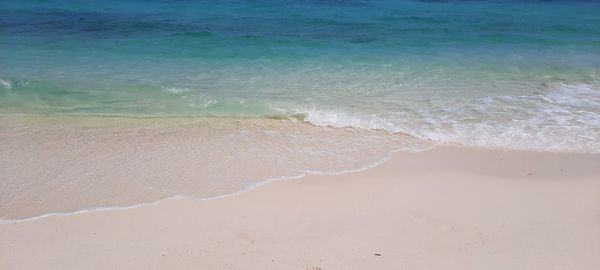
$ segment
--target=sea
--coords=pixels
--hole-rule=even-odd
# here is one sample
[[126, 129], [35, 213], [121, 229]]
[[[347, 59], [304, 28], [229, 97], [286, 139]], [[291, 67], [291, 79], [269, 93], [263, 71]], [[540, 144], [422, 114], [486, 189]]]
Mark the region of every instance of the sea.
[[390, 133], [404, 133], [421, 139], [491, 147], [561, 151], [600, 152], [600, 3], [595, 1], [223, 1], [127, 0], [123, 1], [1, 0], [0, 8], [0, 113], [4, 115], [102, 115], [148, 117], [186, 116], [257, 117], [293, 118], [319, 126], [346, 127], [383, 130]]

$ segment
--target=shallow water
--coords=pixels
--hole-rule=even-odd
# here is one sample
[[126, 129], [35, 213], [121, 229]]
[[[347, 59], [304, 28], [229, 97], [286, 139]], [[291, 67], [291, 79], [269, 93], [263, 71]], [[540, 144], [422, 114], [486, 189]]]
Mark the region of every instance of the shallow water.
[[307, 123], [272, 119], [190, 118], [53, 117], [0, 117], [0, 221], [37, 217], [52, 213], [71, 213], [90, 209], [133, 206], [172, 197], [212, 198], [235, 194], [273, 180], [294, 179], [309, 174], [337, 174], [366, 169], [376, 165], [389, 157], [390, 152], [399, 151], [423, 150], [430, 146], [422, 141], [402, 135], [389, 135], [384, 132], [343, 128], [316, 127]]

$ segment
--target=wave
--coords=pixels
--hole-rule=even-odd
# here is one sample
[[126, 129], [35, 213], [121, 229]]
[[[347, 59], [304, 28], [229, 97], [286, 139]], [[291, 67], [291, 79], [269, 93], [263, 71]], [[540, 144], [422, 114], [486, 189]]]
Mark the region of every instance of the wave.
[[11, 81], [9, 80], [1, 79], [0, 77], [0, 86], [7, 89], [12, 89], [12, 85], [13, 85]]
[[[404, 133], [420, 139], [446, 143], [454, 143], [471, 146], [525, 150], [568, 152], [600, 152], [600, 91], [592, 84], [562, 84], [546, 93], [534, 92], [528, 95], [512, 96], [508, 95], [490, 96], [471, 100], [459, 99], [430, 102], [431, 106], [424, 106], [418, 109], [398, 108], [395, 112], [369, 113], [352, 112], [341, 110], [324, 110], [316, 108], [304, 108], [291, 110], [293, 114], [303, 115], [303, 120], [317, 126], [346, 127], [365, 129], [384, 130], [390, 133]], [[277, 111], [287, 111], [276, 107]]]
[[[256, 94], [242, 93], [212, 93], [189, 86], [138, 86], [126, 88], [119, 95], [94, 90], [84, 91], [74, 86], [42, 81], [17, 80], [0, 78], [0, 112], [10, 114], [53, 114], [135, 116], [200, 116], [253, 117], [301, 120], [317, 126], [382, 130], [392, 134], [402, 133], [424, 140], [442, 143], [452, 143], [470, 146], [543, 151], [600, 153], [600, 83], [594, 81], [587, 83], [564, 83], [535, 85], [530, 82], [525, 86], [510, 83], [502, 85], [502, 94], [488, 94], [494, 89], [476, 90], [465, 90], [488, 93], [484, 96], [472, 97], [457, 91], [455, 96], [449, 96], [441, 90], [424, 100], [416, 100], [397, 92], [387, 100], [390, 93], [368, 92], [369, 96], [357, 94], [344, 96], [333, 90], [324, 91], [317, 94], [296, 92], [274, 95], [256, 90]], [[146, 101], [142, 103], [136, 101], [143, 92]], [[511, 86], [524, 88], [510, 92]]]

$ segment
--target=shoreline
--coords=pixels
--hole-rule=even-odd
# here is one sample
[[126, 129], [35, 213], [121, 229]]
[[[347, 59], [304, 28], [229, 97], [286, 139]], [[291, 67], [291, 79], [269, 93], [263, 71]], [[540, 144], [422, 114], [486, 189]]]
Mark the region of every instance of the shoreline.
[[585, 155], [600, 160], [600, 154], [594, 153], [564, 153], [559, 152], [522, 150], [490, 149], [481, 147], [475, 147], [455, 145], [437, 145], [421, 150], [410, 151], [408, 150], [397, 150], [389, 153], [389, 155], [376, 162], [357, 169], [337, 172], [325, 172], [307, 171], [295, 176], [281, 177], [276, 177], [268, 179], [263, 179], [243, 189], [226, 194], [202, 198], [180, 195], [176, 195], [164, 198], [154, 201], [146, 202], [130, 205], [103, 206], [81, 209], [69, 212], [52, 212], [36, 216], [19, 219], [0, 219], [0, 225], [23, 223], [53, 217], [65, 217], [90, 213], [110, 211], [124, 211], [137, 208], [148, 207], [174, 200], [187, 200], [200, 202], [224, 199], [231, 197], [238, 196], [270, 184], [278, 182], [297, 181], [302, 181], [302, 178], [324, 176], [342, 176], [361, 172], [374, 169], [394, 158], [395, 155], [408, 155], [417, 153], [434, 151], [442, 149], [454, 149], [466, 151], [501, 153], [517, 153], [539, 155], [559, 155], [563, 156], [576, 155]]
[[[68, 132], [66, 137], [71, 137], [73, 131], [79, 132], [78, 128], [88, 131], [94, 136], [100, 131], [121, 132], [123, 128], [135, 128], [134, 132], [139, 133], [138, 127], [142, 133], [150, 131], [149, 138], [157, 135], [151, 131], [168, 132], [180, 128], [187, 132], [194, 131], [191, 127], [196, 124], [202, 124], [226, 120], [236, 124], [235, 128], [239, 128], [239, 123], [248, 120], [252, 122], [251, 124], [267, 130], [273, 127], [279, 128], [277, 122], [284, 123], [293, 128], [304, 127], [315, 130], [326, 129], [329, 127], [317, 127], [310, 124], [301, 122], [297, 123], [283, 120], [254, 118], [244, 119], [230, 119], [218, 117], [200, 118], [178, 117], [157, 118], [103, 117], [84, 117], [62, 116], [54, 117], [42, 116], [2, 116], [4, 130], [0, 135], [11, 134], [7, 130], [15, 127], [19, 131], [31, 129], [35, 132], [45, 131], [54, 129]], [[412, 149], [408, 148], [386, 149], [378, 153], [378, 157], [367, 163], [357, 163], [348, 168], [335, 170], [303, 169], [292, 172], [293, 174], [268, 176], [261, 178], [251, 178], [245, 181], [243, 185], [219, 194], [197, 196], [177, 193], [148, 200], [121, 204], [107, 205], [92, 205], [88, 207], [80, 207], [66, 211], [52, 211], [22, 218], [0, 218], [0, 224], [20, 223], [55, 216], [68, 216], [92, 212], [118, 210], [124, 210], [158, 204], [164, 201], [176, 199], [187, 199], [205, 201], [236, 196], [273, 182], [294, 180], [317, 175], [344, 175], [372, 169], [391, 159], [398, 153], [420, 152], [447, 147], [477, 151], [508, 152], [529, 154], [572, 155], [586, 155], [592, 158], [600, 155], [596, 153], [584, 153], [503, 149], [474, 146], [466, 146], [432, 142], [428, 145], [422, 144], [417, 148]], [[361, 132], [362, 130], [346, 128], [329, 128], [339, 131], [347, 130], [351, 133]], [[70, 138], [66, 140], [59, 137], [58, 141], [67, 144], [71, 143]], [[110, 136], [104, 135], [103, 140], [114, 140]], [[136, 178], [135, 173], [122, 176]], [[31, 138], [20, 143], [32, 143]], [[405, 140], [417, 138], [400, 137]], [[366, 131], [377, 134], [381, 131]], [[181, 162], [175, 159], [169, 162]], [[38, 177], [47, 177], [38, 173]], [[41, 162], [51, 162], [46, 159]], [[63, 169], [69, 170], [71, 168], [63, 167]], [[398, 136], [407, 136], [402, 133]], [[28, 133], [23, 133], [28, 137]], [[201, 154], [197, 152], [193, 155]]]
[[76, 215], [47, 217], [26, 222], [0, 224], [1, 249], [0, 264], [9, 269], [16, 266], [28, 269], [46, 267], [73, 268], [95, 262], [94, 267], [103, 268], [118, 266], [134, 269], [149, 268], [185, 268], [191, 266], [210, 268], [277, 269], [302, 269], [313, 266], [325, 269], [393, 269], [401, 264], [412, 269], [447, 268], [475, 269], [490, 268], [528, 269], [552, 266], [557, 269], [595, 269], [600, 263], [594, 254], [600, 251], [600, 227], [595, 214], [600, 210], [600, 169], [595, 166], [600, 160], [600, 155], [539, 153], [535, 152], [486, 150], [445, 146], [419, 152], [399, 152], [378, 166], [358, 172], [339, 175], [309, 175], [297, 181], [275, 181], [237, 195], [215, 200], [176, 199], [136, 208], [81, 213]]
[[[368, 169], [388, 159], [394, 151], [429, 148], [425, 143], [403, 134], [389, 134], [379, 131], [318, 127], [302, 122], [259, 118], [241, 119], [217, 118], [108, 118], [63, 116], [59, 117], [2, 117], [0, 124], [0, 161], [5, 169], [0, 174], [4, 181], [0, 183], [0, 211], [3, 223], [47, 216], [116, 208], [128, 208], [176, 197], [207, 199], [233, 195], [279, 179], [294, 179], [310, 174], [340, 174]], [[64, 200], [59, 197], [70, 197], [74, 202]], [[37, 197], [48, 197], [45, 201]]]

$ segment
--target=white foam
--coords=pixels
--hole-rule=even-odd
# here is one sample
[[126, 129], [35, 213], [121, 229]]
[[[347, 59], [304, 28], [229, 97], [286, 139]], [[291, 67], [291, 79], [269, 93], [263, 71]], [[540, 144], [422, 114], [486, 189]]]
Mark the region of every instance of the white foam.
[[587, 85], [562, 85], [556, 89], [543, 93], [538, 93], [530, 95], [489, 97], [484, 99], [478, 99], [463, 106], [445, 106], [443, 114], [435, 114], [428, 111], [420, 111], [426, 122], [425, 128], [412, 131], [419, 136], [439, 141], [487, 147], [516, 149], [567, 152], [600, 152], [600, 91], [594, 89]]
[[7, 89], [12, 89], [13, 84], [10, 80], [0, 79], [0, 86], [1, 86]]
[[346, 128], [354, 128], [385, 131], [389, 133], [396, 133], [401, 132], [392, 121], [375, 114], [353, 113], [341, 110], [330, 110], [318, 109], [314, 107], [310, 108], [306, 108], [286, 109], [282, 107], [271, 105], [271, 109], [276, 111], [284, 115], [300, 115], [304, 116], [304, 121], [314, 125], [323, 127]]
[[163, 89], [167, 92], [175, 94], [179, 94], [193, 91], [194, 90], [190, 88], [186, 88], [168, 87], [164, 87]]
[[347, 127], [382, 130], [392, 133], [405, 133], [421, 139], [442, 142], [484, 147], [544, 151], [569, 152], [587, 152], [596, 153], [600, 152], [600, 91], [589, 84], [560, 84], [554, 89], [541, 93], [535, 92], [529, 95], [503, 96], [490, 96], [470, 100], [460, 99], [432, 102], [432, 105], [410, 110], [404, 107], [396, 108], [396, 112], [366, 113], [358, 113], [341, 110], [326, 110], [313, 108], [302, 108], [287, 111], [277, 108], [281, 113], [305, 115], [305, 121], [318, 126]]

